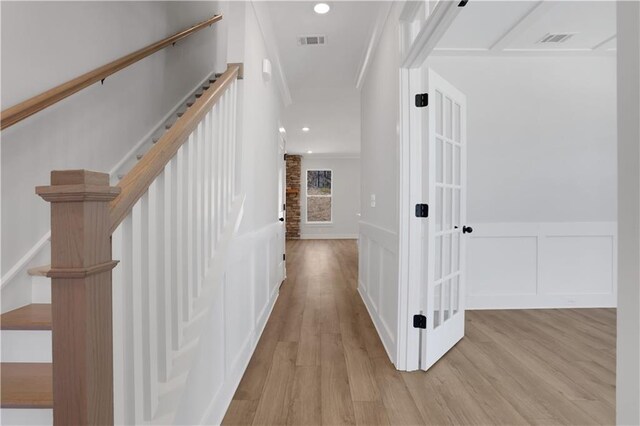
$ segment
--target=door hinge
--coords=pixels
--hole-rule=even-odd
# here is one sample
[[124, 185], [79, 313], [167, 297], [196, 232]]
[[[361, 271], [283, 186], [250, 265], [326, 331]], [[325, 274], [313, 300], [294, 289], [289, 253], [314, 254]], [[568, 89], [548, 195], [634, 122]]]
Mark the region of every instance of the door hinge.
[[283, 261], [286, 261], [286, 254], [283, 254]]
[[284, 154], [283, 157], [286, 162], [287, 156], [287, 154]]
[[469, 0], [461, 0], [459, 4], [458, 3], [458, 7], [463, 7], [467, 5], [465, 4], [467, 4]]
[[415, 328], [426, 329], [427, 325], [427, 319], [425, 315], [420, 314], [416, 314], [413, 318], [413, 327]]
[[416, 204], [415, 211], [415, 216], [419, 218], [424, 218], [428, 217], [429, 210], [428, 205], [429, 204]]
[[283, 204], [283, 211], [286, 211], [286, 204], [287, 203]]
[[418, 107], [424, 107], [428, 106], [428, 93], [424, 93], [420, 94], [416, 94], [415, 97], [415, 106]]

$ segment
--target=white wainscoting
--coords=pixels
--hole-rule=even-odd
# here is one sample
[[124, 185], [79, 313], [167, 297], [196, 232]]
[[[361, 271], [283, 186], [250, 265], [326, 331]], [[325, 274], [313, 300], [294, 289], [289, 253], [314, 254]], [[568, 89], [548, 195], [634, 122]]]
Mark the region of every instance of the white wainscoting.
[[175, 420], [175, 424], [220, 424], [223, 418], [262, 333], [278, 295], [279, 287], [283, 279], [279, 266], [279, 260], [282, 254], [281, 241], [282, 224], [278, 222], [254, 232], [242, 235], [232, 242], [227, 269], [222, 285], [218, 287], [214, 305], [210, 311], [206, 329], [203, 335], [200, 349], [190, 373], [195, 378], [188, 383], [188, 388]]
[[358, 290], [367, 308], [384, 346], [391, 360], [395, 363], [396, 357], [396, 350], [398, 306], [398, 237], [397, 233], [379, 227], [369, 223], [360, 221], [359, 248], [359, 283]]
[[473, 234], [467, 234], [467, 309], [553, 308], [570, 307], [615, 307], [617, 295], [617, 224], [613, 222], [574, 222], [568, 223], [484, 223], [472, 224]]

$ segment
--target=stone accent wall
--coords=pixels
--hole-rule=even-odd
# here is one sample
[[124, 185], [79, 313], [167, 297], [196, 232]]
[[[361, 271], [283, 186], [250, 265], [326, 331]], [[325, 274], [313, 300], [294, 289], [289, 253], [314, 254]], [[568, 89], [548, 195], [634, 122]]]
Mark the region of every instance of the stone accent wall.
[[301, 166], [302, 156], [298, 155], [292, 155], [286, 154], [286, 239], [296, 239], [300, 238], [301, 204]]

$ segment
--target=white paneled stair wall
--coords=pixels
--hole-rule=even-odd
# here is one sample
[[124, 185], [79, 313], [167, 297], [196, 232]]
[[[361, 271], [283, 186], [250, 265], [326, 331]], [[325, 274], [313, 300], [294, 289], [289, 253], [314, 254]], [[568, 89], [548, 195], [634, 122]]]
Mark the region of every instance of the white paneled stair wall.
[[113, 272], [114, 386], [115, 424], [172, 424], [181, 401], [184, 396], [197, 353], [202, 350], [201, 337], [211, 321], [216, 319], [212, 312], [218, 290], [224, 284], [229, 248], [241, 219], [244, 197], [237, 193], [236, 174], [236, 111], [237, 81], [231, 84], [219, 100], [204, 117], [182, 146], [113, 234], [112, 245], [114, 259], [119, 259], [120, 263]]
[[[24, 256], [3, 275], [0, 286], [2, 290], [2, 312], [6, 312], [27, 303], [49, 303], [50, 299], [48, 285], [49, 280], [38, 273], [37, 268], [48, 263], [51, 257], [50, 240], [50, 232], [46, 233]], [[123, 158], [109, 172], [112, 185], [116, 185], [123, 176], [157, 143], [159, 139], [184, 113], [216, 80], [216, 76], [212, 74], [201, 81], [164, 116], [147, 134], [143, 136]], [[25, 292], [24, 288], [33, 287], [31, 292]]]
[[[239, 187], [236, 170], [240, 164], [236, 117], [239, 81], [234, 79], [201, 120], [198, 125], [112, 234], [112, 256], [120, 262], [112, 271], [113, 328], [114, 424], [216, 424], [220, 422], [246, 367], [275, 301], [284, 275], [279, 260], [282, 256], [283, 226], [277, 222], [252, 233], [238, 237], [236, 233], [243, 215], [244, 196]], [[2, 361], [52, 363], [51, 330], [2, 330]], [[52, 424], [52, 410], [45, 408], [33, 409], [3, 408], [0, 413], [3, 424]], [[50, 279], [32, 270], [32, 303], [51, 303]]]

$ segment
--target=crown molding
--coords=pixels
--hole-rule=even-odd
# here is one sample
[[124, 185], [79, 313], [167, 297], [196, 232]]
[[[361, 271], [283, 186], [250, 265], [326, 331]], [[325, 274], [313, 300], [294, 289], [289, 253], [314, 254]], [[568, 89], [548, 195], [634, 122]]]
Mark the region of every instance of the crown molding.
[[386, 23], [393, 5], [393, 2], [383, 2], [380, 6], [376, 19], [372, 27], [368, 45], [365, 51], [356, 76], [356, 87], [359, 91], [363, 84], [371, 62], [374, 56]]
[[272, 66], [277, 84], [282, 96], [283, 102], [285, 107], [291, 105], [292, 101], [291, 93], [288, 84], [287, 78], [281, 63], [279, 50], [272, 22], [270, 13], [268, 9], [268, 2], [264, 1], [252, 1], [251, 3], [259, 25]]

